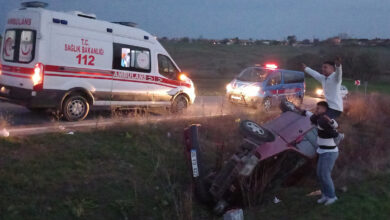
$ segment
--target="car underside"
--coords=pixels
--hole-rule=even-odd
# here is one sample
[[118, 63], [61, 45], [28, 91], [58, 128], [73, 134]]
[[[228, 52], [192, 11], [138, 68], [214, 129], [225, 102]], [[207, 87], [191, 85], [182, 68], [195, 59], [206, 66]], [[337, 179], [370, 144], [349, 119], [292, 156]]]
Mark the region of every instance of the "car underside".
[[270, 191], [274, 187], [283, 183], [298, 169], [311, 159], [315, 158], [317, 145], [316, 143], [317, 131], [312, 125], [307, 117], [301, 115], [294, 111], [295, 107], [291, 102], [285, 101], [281, 103], [282, 114], [278, 117], [262, 125], [249, 120], [240, 121], [239, 130], [243, 137], [242, 143], [237, 149], [235, 153], [220, 166], [210, 170], [203, 159], [204, 155], [199, 141], [200, 129], [201, 125], [191, 125], [186, 128], [184, 132], [186, 146], [185, 150], [191, 169], [194, 191], [197, 198], [204, 204], [208, 205], [218, 215], [223, 214], [228, 208], [250, 206], [259, 203], [266, 192]]

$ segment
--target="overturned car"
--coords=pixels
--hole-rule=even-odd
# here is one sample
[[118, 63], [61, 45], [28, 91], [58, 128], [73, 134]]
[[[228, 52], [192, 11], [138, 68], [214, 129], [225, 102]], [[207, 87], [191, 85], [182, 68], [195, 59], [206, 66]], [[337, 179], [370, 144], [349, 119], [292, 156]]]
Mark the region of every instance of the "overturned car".
[[285, 101], [280, 106], [283, 112], [280, 116], [262, 125], [249, 120], [240, 121], [239, 129], [243, 137], [243, 141], [234, 154], [219, 167], [211, 170], [204, 164], [200, 143], [198, 139], [200, 125], [192, 125], [186, 128], [184, 132], [185, 144], [185, 151], [191, 168], [194, 191], [197, 198], [203, 203], [210, 206], [216, 214], [223, 214], [224, 211], [232, 207], [253, 205], [259, 202], [267, 190], [271, 189], [273, 185], [279, 184], [285, 181], [295, 172], [310, 160], [316, 156], [317, 143], [316, 145], [317, 132], [315, 128], [307, 117], [301, 115], [292, 103]]

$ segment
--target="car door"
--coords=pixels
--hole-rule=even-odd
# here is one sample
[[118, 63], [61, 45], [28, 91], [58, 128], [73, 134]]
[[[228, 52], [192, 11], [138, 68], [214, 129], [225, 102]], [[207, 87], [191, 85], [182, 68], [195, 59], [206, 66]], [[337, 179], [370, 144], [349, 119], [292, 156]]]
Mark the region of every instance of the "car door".
[[272, 103], [277, 103], [279, 95], [279, 91], [281, 88], [281, 72], [277, 71], [275, 71], [269, 75], [268, 80], [266, 84], [266, 90], [268, 94], [267, 94], [270, 98], [271, 96]]
[[282, 73], [282, 85], [280, 90], [279, 91], [279, 98], [281, 97], [285, 97], [288, 99], [300, 97], [303, 97], [304, 88], [303, 87], [304, 80], [304, 76], [298, 72], [288, 71], [286, 71]]

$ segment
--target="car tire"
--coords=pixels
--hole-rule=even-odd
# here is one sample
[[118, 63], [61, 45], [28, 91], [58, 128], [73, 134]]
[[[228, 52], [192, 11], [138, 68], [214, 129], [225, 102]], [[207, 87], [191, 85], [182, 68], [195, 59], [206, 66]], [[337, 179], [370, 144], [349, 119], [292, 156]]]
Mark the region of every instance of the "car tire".
[[83, 96], [79, 94], [70, 94], [64, 101], [62, 107], [62, 111], [64, 118], [68, 121], [79, 121], [85, 119], [85, 118], [88, 114], [90, 109], [89, 104], [86, 98]]
[[275, 140], [275, 137], [273, 133], [267, 129], [260, 125], [252, 121], [248, 120], [243, 120], [240, 124], [240, 126], [239, 126], [241, 134], [245, 136], [243, 137], [248, 137], [258, 142], [271, 142]]
[[285, 99], [281, 101], [280, 104], [280, 108], [282, 112], [292, 111], [292, 112], [296, 111], [296, 106], [291, 102], [286, 99]]
[[271, 110], [272, 106], [272, 102], [270, 98], [268, 97], [267, 97], [263, 100], [262, 105], [262, 107], [261, 105], [263, 111], [265, 112], [269, 112]]
[[189, 102], [188, 98], [184, 95], [178, 95], [174, 100], [171, 107], [171, 112], [174, 113], [182, 113], [188, 107], [189, 103]]

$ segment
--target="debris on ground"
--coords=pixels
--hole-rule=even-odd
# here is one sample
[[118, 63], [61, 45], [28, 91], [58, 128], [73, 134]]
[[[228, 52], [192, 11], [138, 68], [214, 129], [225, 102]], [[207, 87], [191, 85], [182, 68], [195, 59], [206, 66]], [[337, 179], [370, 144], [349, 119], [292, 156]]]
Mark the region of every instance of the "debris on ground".
[[318, 196], [322, 194], [321, 191], [322, 190], [318, 190], [311, 192], [305, 196]]
[[281, 202], [282, 201], [275, 196], [273, 201], [275, 205], [276, 204], [277, 204]]
[[348, 191], [348, 187], [346, 186], [344, 186], [340, 188], [340, 191], [344, 193]]
[[234, 209], [227, 211], [223, 216], [223, 220], [242, 220], [244, 219], [243, 210], [241, 209]]
[[9, 137], [9, 131], [5, 128], [3, 128], [0, 132], [0, 136], [3, 137]]
[[70, 135], [74, 135], [74, 133], [75, 132], [71, 131], [66, 134]]

